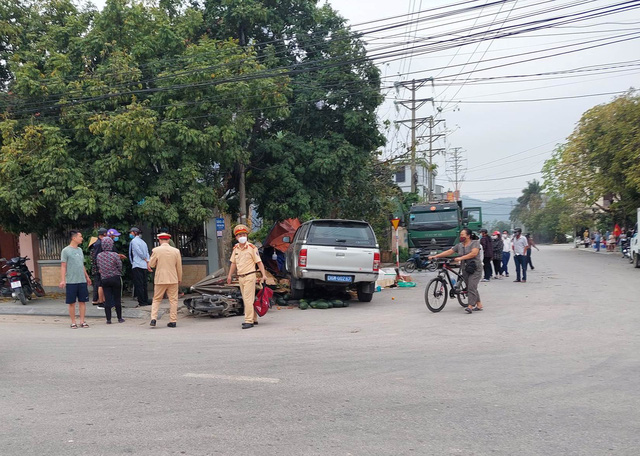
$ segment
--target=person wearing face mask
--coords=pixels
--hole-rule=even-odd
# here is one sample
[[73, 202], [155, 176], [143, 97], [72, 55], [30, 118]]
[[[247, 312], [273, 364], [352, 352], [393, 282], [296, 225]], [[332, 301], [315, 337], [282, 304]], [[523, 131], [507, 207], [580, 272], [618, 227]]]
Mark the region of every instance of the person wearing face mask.
[[154, 293], [151, 312], [151, 320], [150, 325], [155, 328], [160, 304], [165, 294], [167, 295], [170, 305], [170, 320], [167, 326], [174, 329], [177, 325], [177, 316], [179, 285], [182, 280], [182, 262], [180, 250], [169, 245], [171, 235], [167, 233], [160, 233], [157, 235], [160, 245], [153, 249], [148, 268], [150, 272], [155, 268], [154, 285]]
[[136, 227], [131, 227], [129, 231], [130, 244], [129, 245], [129, 258], [132, 268], [131, 272], [134, 289], [134, 295], [138, 302], [138, 306], [144, 306], [149, 305], [148, 290], [148, 267], [150, 260], [148, 246], [141, 236], [141, 230]]
[[493, 255], [492, 259], [494, 272], [494, 279], [499, 279], [501, 276], [501, 268], [503, 245], [503, 241], [499, 231], [494, 231], [492, 235]]
[[[474, 236], [469, 228], [464, 228], [460, 233], [460, 242], [452, 248], [439, 254], [428, 257], [431, 259], [450, 256], [454, 254], [458, 254], [454, 261], [460, 263], [463, 277], [467, 285], [468, 306], [464, 310], [470, 314], [474, 311], [482, 311], [483, 309], [478, 289], [478, 285], [482, 276], [483, 264], [480, 253], [481, 247], [480, 243], [477, 239], [473, 239]], [[474, 268], [467, 265], [474, 262], [475, 266], [475, 270], [469, 274], [470, 270]]]
[[511, 253], [511, 239], [509, 235], [507, 230], [504, 230], [502, 234], [503, 247], [502, 258], [502, 264], [501, 277], [504, 273], [504, 276], [509, 277], [508, 268], [508, 263], [510, 259]]
[[101, 278], [101, 285], [104, 291], [105, 298], [104, 305], [106, 320], [107, 324], [111, 324], [112, 311], [112, 307], [115, 307], [117, 317], [119, 323], [123, 323], [121, 302], [122, 286], [121, 276], [122, 270], [122, 262], [117, 253], [112, 251], [113, 245], [113, 240], [107, 237], [102, 240], [102, 250], [96, 257], [98, 271]]
[[115, 243], [116, 242], [118, 241], [121, 234], [118, 230], [117, 230], [113, 228], [107, 230], [107, 236], [111, 238], [114, 242], [114, 245], [112, 251], [116, 252], [121, 260], [127, 259], [126, 258], [126, 256], [117, 252], [117, 249]]
[[239, 243], [234, 246], [230, 260], [231, 264], [227, 279], [227, 284], [231, 284], [233, 275], [237, 273], [238, 281], [243, 298], [244, 308], [244, 322], [241, 329], [248, 329], [258, 324], [257, 319], [257, 315], [254, 308], [257, 266], [261, 274], [260, 282], [264, 282], [266, 274], [263, 264], [256, 246], [249, 242], [247, 237], [249, 232], [248, 228], [244, 225], [240, 224], [235, 227], [233, 233]]

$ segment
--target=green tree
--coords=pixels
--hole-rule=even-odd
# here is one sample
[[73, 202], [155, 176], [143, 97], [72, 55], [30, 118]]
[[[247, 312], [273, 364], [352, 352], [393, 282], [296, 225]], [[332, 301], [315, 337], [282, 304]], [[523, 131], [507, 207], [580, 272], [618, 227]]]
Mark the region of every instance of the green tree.
[[155, 4], [126, 0], [108, 0], [103, 11], [68, 0], [10, 0], [1, 11], [0, 69], [4, 84], [0, 89], [0, 148], [0, 201], [7, 209], [0, 217], [0, 223], [14, 231], [43, 231], [50, 226], [90, 226], [97, 220], [112, 223], [145, 222], [197, 226], [216, 210], [231, 210], [237, 205], [238, 169], [246, 165], [249, 194], [265, 218], [275, 220], [293, 216], [330, 216], [368, 219], [381, 227], [391, 213], [390, 196], [395, 195], [388, 164], [378, 162], [376, 151], [383, 143], [374, 112], [381, 102], [379, 70], [366, 57], [364, 45], [346, 27], [343, 20], [328, 5], [318, 6], [314, 0], [267, 1], [195, 0], [163, 0]]
[[[544, 167], [545, 185], [577, 211], [589, 211], [593, 208], [610, 214], [610, 221], [628, 222], [640, 205], [640, 165], [638, 159], [640, 148], [640, 98], [633, 90], [609, 103], [596, 106], [584, 113], [575, 129], [565, 144], [557, 148], [551, 159], [546, 162]], [[601, 206], [600, 201], [604, 196], [613, 201], [610, 207]]]
[[517, 203], [511, 212], [510, 219], [513, 222], [521, 222], [529, 225], [533, 218], [540, 210], [543, 204], [542, 186], [541, 186], [540, 182], [534, 179], [533, 181], [529, 182], [526, 188], [522, 190], [522, 195], [517, 199]]
[[252, 153], [248, 175], [249, 195], [257, 203], [260, 213], [268, 219], [275, 220], [304, 215], [320, 217], [377, 218], [381, 212], [388, 218], [388, 197], [392, 186], [390, 169], [378, 163], [376, 150], [385, 142], [378, 128], [375, 110], [381, 102], [379, 70], [366, 57], [364, 45], [345, 25], [344, 21], [328, 5], [318, 6], [316, 0], [287, 0], [278, 2], [254, 0], [233, 1], [227, 0], [208, 0], [203, 2], [205, 6], [205, 22], [217, 37], [232, 36], [242, 44], [255, 48], [263, 62], [275, 68], [285, 67], [291, 69], [291, 91], [288, 95], [291, 116], [279, 118], [267, 127], [255, 128], [249, 146]]
[[213, 40], [201, 35], [202, 13], [188, 8], [179, 12], [121, 0], [109, 0], [102, 12], [83, 13], [65, 1], [51, 0], [40, 3], [22, 3], [30, 12], [28, 30], [35, 29], [32, 46], [24, 47], [19, 41], [6, 67], [12, 76], [8, 84], [4, 118], [0, 124], [2, 151], [0, 158], [0, 201], [8, 208], [0, 222], [13, 231], [43, 231], [52, 226], [89, 226], [96, 220], [130, 223], [140, 220], [157, 224], [196, 226], [211, 217], [215, 208], [226, 208], [224, 195], [228, 192], [235, 163], [249, 160], [247, 145], [255, 125], [286, 117], [287, 78], [278, 76], [251, 79], [246, 76], [266, 70], [252, 50], [239, 46], [236, 42]]

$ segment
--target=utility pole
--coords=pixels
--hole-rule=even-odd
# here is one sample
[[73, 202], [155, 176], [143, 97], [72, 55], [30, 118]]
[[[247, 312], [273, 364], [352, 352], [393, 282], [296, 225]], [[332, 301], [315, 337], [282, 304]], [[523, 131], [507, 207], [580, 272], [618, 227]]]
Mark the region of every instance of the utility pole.
[[454, 181], [454, 190], [458, 196], [459, 194], [461, 183], [464, 179], [466, 170], [466, 166], [463, 164], [467, 161], [462, 158], [462, 148], [458, 147], [450, 148], [450, 153], [447, 155], [450, 157], [450, 161], [447, 170], [449, 174], [449, 179]]
[[247, 221], [247, 205], [246, 194], [245, 181], [246, 173], [245, 166], [242, 162], [239, 165], [239, 183], [238, 187], [239, 195], [239, 209], [240, 223], [246, 225]]
[[[445, 150], [444, 148], [434, 149], [433, 144], [434, 140], [440, 137], [445, 136], [445, 134], [435, 134], [434, 136], [433, 130], [434, 126], [445, 120], [443, 119], [434, 120], [433, 116], [429, 116], [428, 120], [429, 132], [428, 138], [429, 142], [429, 148], [428, 157], [429, 163], [427, 172], [428, 192], [428, 197], [427, 201], [431, 201], [434, 188], [433, 183], [433, 159], [434, 155], [440, 152]], [[419, 138], [422, 139], [423, 137]]]
[[395, 122], [404, 124], [409, 123], [411, 132], [411, 144], [410, 148], [411, 156], [410, 160], [411, 174], [411, 192], [415, 193], [417, 188], [416, 141], [416, 129], [425, 123], [429, 118], [416, 118], [416, 111], [426, 103], [435, 101], [433, 98], [416, 99], [416, 92], [429, 82], [433, 83], [433, 78], [427, 78], [402, 82], [397, 82], [394, 84], [396, 88], [403, 87], [411, 91], [411, 99], [407, 100], [399, 100], [394, 103], [403, 106], [411, 111], [411, 118]]

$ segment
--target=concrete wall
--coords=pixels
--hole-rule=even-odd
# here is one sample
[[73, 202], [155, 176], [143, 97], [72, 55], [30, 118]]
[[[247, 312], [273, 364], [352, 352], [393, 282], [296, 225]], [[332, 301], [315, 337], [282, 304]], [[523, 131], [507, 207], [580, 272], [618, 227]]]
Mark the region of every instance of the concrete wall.
[[185, 287], [189, 287], [198, 282], [207, 276], [209, 272], [208, 269], [208, 258], [183, 258], [183, 278], [181, 286]]
[[[26, 263], [29, 269], [35, 273], [35, 263], [34, 259], [38, 259], [38, 241], [36, 235], [21, 233], [19, 237], [20, 255], [22, 257], [28, 257], [29, 259]], [[38, 277], [37, 273], [35, 277]]]
[[40, 278], [42, 285], [50, 288], [54, 287], [58, 287], [60, 280], [60, 261], [56, 260], [40, 260], [37, 265], [36, 269], [34, 269], [34, 273], [36, 277]]

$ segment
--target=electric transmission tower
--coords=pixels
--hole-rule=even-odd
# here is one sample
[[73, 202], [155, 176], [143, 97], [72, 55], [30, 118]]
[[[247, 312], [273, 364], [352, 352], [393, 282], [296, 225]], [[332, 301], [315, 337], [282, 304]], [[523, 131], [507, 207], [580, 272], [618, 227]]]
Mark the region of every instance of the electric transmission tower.
[[461, 147], [451, 148], [447, 155], [447, 161], [446, 172], [448, 179], [454, 183], [454, 188], [456, 199], [459, 198], [459, 193], [461, 185], [464, 180], [467, 169], [466, 164], [467, 160], [463, 158], [463, 151]]

